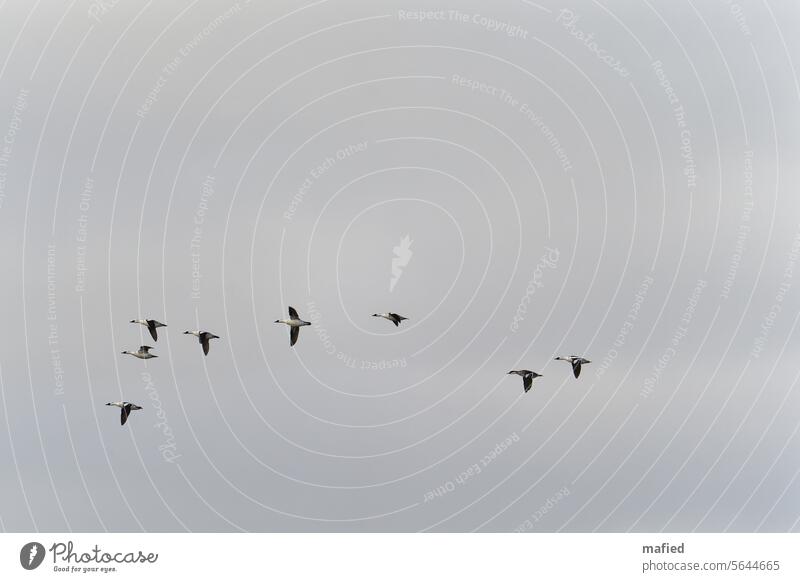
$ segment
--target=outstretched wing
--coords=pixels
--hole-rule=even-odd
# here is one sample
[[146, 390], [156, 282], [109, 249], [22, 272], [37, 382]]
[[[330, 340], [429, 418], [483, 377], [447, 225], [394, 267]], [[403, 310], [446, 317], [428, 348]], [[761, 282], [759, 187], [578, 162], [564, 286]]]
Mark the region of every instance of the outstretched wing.
[[524, 390], [525, 394], [526, 393], [530, 390], [532, 386], [533, 376], [532, 374], [527, 374], [523, 376]]
[[396, 327], [399, 326], [399, 323], [408, 318], [406, 318], [395, 313], [388, 313], [389, 316]]
[[130, 413], [131, 408], [130, 404], [127, 405], [121, 408], [121, 425], [124, 425], [126, 422]]
[[155, 342], [156, 340], [157, 342], [157, 332], [156, 330], [155, 321], [151, 320], [149, 320], [147, 326], [151, 336]]
[[152, 349], [150, 346], [140, 346], [139, 350], [144, 353], [149, 353], [149, 350]]
[[204, 355], [207, 355], [209, 353], [210, 345], [210, 341], [208, 336], [203, 334], [200, 338], [200, 342], [202, 345]]
[[578, 378], [580, 374], [581, 370], [581, 363], [582, 363], [580, 359], [576, 359], [578, 360], [573, 360], [572, 365], [575, 378]]
[[297, 312], [293, 307], [289, 306], [288, 310], [290, 318], [295, 319], [299, 319], [298, 313]]
[[290, 329], [290, 346], [294, 346], [298, 339], [299, 335], [300, 328], [295, 326], [291, 326]]

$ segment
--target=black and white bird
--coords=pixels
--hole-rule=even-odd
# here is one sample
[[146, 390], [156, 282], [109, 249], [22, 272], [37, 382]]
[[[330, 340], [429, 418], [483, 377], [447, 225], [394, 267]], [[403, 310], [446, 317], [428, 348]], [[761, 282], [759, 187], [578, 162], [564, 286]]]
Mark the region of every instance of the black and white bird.
[[575, 378], [579, 377], [581, 370], [582, 364], [586, 364], [591, 363], [590, 360], [578, 356], [572, 355], [568, 357], [557, 356], [554, 360], [560, 360], [570, 362], [572, 366]]
[[518, 375], [522, 377], [523, 381], [524, 392], [527, 393], [531, 389], [534, 378], [541, 377], [542, 375], [538, 373], [528, 370], [512, 370], [507, 373], [510, 374], [514, 374]]
[[135, 352], [131, 351], [122, 351], [121, 354], [128, 354], [140, 359], [146, 359], [155, 358], [159, 356], [150, 353], [149, 350], [154, 349], [150, 346], [143, 345], [139, 347], [138, 351]]
[[409, 318], [402, 316], [395, 313], [375, 313], [371, 315], [374, 317], [380, 317], [388, 320], [394, 323], [396, 327], [403, 321]]
[[196, 336], [202, 346], [204, 354], [206, 355], [209, 353], [210, 345], [209, 343], [211, 339], [217, 339], [220, 337], [207, 331], [193, 330], [195, 331], [186, 331], [182, 333]]
[[157, 328], [162, 327], [166, 327], [166, 325], [153, 319], [136, 319], [129, 322], [132, 323], [137, 323], [143, 325], [148, 328], [150, 334], [154, 341], [157, 341]]
[[112, 402], [106, 403], [106, 405], [119, 407], [121, 410], [121, 425], [125, 424], [132, 410], [141, 410], [142, 407], [132, 403], [124, 401], [120, 402]]
[[311, 323], [300, 319], [298, 313], [293, 307], [289, 306], [288, 308], [289, 318], [285, 319], [275, 320], [274, 323], [280, 323], [288, 325], [290, 329], [290, 346], [294, 346], [298, 340], [300, 327], [305, 326], [312, 325]]

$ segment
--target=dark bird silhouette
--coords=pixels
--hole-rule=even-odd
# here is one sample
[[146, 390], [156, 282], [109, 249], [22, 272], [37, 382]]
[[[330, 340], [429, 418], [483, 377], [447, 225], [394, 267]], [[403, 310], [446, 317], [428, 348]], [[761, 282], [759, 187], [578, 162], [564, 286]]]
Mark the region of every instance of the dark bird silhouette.
[[575, 378], [578, 378], [580, 374], [582, 364], [586, 364], [591, 363], [591, 361], [578, 356], [573, 355], [568, 357], [563, 357], [559, 356], [553, 359], [560, 360], [570, 362], [572, 366]]
[[522, 377], [523, 381], [524, 392], [527, 393], [531, 389], [534, 378], [541, 377], [542, 375], [538, 373], [528, 370], [513, 370], [508, 372], [508, 374], [514, 374], [518, 375]]
[[199, 342], [202, 346], [204, 354], [208, 355], [210, 347], [209, 343], [211, 339], [217, 339], [220, 337], [209, 332], [196, 330], [194, 331], [185, 331], [184, 334], [189, 334], [198, 337]]
[[282, 323], [288, 325], [290, 329], [290, 346], [294, 346], [298, 340], [300, 327], [311, 325], [311, 323], [300, 319], [298, 313], [293, 307], [289, 306], [288, 310], [289, 318], [285, 319], [275, 320], [274, 323]]
[[153, 319], [137, 319], [129, 321], [132, 323], [137, 323], [143, 325], [147, 327], [153, 340], [157, 342], [157, 328], [162, 327], [166, 327], [166, 325]]
[[403, 321], [409, 318], [402, 316], [395, 313], [375, 313], [371, 315], [374, 317], [380, 317], [388, 320], [394, 323], [396, 327]]
[[119, 407], [121, 410], [121, 425], [125, 425], [126, 422], [132, 410], [141, 410], [142, 407], [132, 403], [124, 401], [120, 402], [112, 402], [106, 403], [106, 405]]

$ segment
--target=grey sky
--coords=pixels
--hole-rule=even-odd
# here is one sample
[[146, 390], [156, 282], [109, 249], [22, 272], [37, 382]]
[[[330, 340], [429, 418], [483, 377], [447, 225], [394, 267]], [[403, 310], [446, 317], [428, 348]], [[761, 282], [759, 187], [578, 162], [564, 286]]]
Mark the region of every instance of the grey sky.
[[[797, 7], [778, 2], [480, 2], [213, 2], [36, 4], [12, 0], [0, 8], [0, 220], [6, 272], [2, 303], [7, 331], [0, 339], [0, 527], [7, 530], [249, 531], [783, 531], [799, 529], [797, 272], [800, 249], [798, 166]], [[285, 316], [288, 304], [313, 323], [290, 349], [287, 329], [271, 322]], [[123, 428], [107, 402], [122, 399], [143, 405]], [[577, 381], [555, 355], [573, 353], [592, 359]], [[195, 338], [180, 333], [197, 327], [219, 334], [205, 359]], [[156, 345], [132, 319], [142, 316], [167, 322]], [[528, 368], [544, 374], [526, 395], [512, 368]], [[144, 363], [119, 352], [150, 344], [159, 358]], [[398, 328], [369, 314], [392, 310], [411, 318]]]

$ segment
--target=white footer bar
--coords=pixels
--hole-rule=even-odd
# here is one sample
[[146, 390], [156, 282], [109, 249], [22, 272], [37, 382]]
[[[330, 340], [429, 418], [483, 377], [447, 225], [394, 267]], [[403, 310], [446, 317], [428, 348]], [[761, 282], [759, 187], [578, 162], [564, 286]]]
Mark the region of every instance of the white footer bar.
[[202, 580], [226, 577], [230, 580], [328, 581], [358, 581], [497, 580], [647, 580], [714, 581], [746, 580], [769, 581], [800, 580], [800, 534], [344, 534], [47, 534], [0, 534], [0, 580], [49, 579], [93, 580], [187, 580], [196, 575]]

